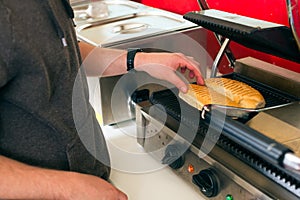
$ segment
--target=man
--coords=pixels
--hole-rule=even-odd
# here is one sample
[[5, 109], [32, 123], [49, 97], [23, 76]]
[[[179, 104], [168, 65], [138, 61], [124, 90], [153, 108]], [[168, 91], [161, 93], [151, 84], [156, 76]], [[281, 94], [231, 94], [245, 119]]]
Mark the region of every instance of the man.
[[[12, 0], [0, 0], [0, 25], [1, 29], [0, 40], [0, 172], [0, 199], [65, 199], [76, 200], [103, 199], [122, 200], [127, 199], [126, 195], [106, 181], [109, 177], [110, 169], [108, 165], [109, 157], [105, 142], [91, 106], [88, 102], [86, 91], [86, 82], [84, 72], [80, 69], [82, 92], [77, 95], [83, 102], [79, 115], [79, 121], [83, 123], [79, 128], [86, 132], [92, 141], [100, 141], [101, 145], [96, 145], [93, 150], [105, 160], [104, 164], [91, 155], [82, 143], [77, 133], [72, 112], [72, 91], [82, 59], [86, 57], [93, 48], [82, 42], [78, 44], [72, 21], [72, 10], [67, 0], [30, 0], [26, 1]], [[198, 84], [204, 84], [200, 73], [198, 63], [182, 54], [164, 53], [137, 53], [134, 60], [134, 68], [139, 71], [145, 71], [155, 78], [167, 80], [183, 91], [187, 92], [187, 86], [175, 73], [176, 69], [180, 67], [191, 69], [191, 76], [196, 76]], [[86, 66], [85, 71], [87, 75], [99, 75], [99, 69], [107, 67], [103, 75], [113, 75], [127, 72], [126, 59], [127, 52], [121, 50], [99, 49], [99, 66], [93, 65]], [[148, 63], [157, 63], [160, 67], [158, 72], [157, 65]]]

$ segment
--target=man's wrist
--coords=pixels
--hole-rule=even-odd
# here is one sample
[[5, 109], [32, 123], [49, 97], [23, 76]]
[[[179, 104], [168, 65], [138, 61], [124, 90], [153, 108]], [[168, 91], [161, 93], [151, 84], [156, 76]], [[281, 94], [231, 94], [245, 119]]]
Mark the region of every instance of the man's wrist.
[[142, 49], [138, 48], [129, 48], [127, 51], [127, 71], [130, 71], [134, 69], [134, 62], [136, 53], [144, 51]]

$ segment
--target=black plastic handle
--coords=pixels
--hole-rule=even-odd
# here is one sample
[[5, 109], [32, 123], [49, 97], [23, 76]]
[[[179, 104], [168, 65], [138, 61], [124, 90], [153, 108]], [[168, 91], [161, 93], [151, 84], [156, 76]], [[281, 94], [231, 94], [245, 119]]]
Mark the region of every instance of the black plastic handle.
[[205, 117], [205, 123], [209, 124], [209, 128], [214, 128], [217, 130], [222, 130], [222, 134], [251, 152], [255, 153], [255, 154], [264, 159], [274, 164], [278, 165], [283, 166], [283, 161], [285, 154], [292, 151], [292, 150], [272, 139], [255, 130], [248, 126], [246, 126], [240, 122], [234, 120], [226, 116], [224, 120], [224, 115], [220, 111], [214, 110], [213, 113], [213, 116], [211, 112], [206, 112]]

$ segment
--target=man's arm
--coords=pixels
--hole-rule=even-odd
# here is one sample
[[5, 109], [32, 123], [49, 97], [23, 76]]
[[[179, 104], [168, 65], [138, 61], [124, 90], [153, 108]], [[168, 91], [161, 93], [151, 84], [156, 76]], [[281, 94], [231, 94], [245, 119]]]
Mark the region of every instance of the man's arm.
[[0, 172], [1, 176], [0, 183], [0, 199], [27, 199], [25, 200], [34, 199], [65, 200], [100, 199], [125, 200], [127, 199], [126, 195], [101, 178], [89, 175], [81, 174], [79, 173], [54, 170], [40, 168], [27, 165], [2, 156], [0, 156]]
[[80, 51], [83, 61], [84, 68], [87, 75], [88, 76], [113, 76], [123, 74], [127, 72], [126, 63], [126, 58], [127, 52], [124, 50], [104, 48], [96, 47], [81, 41], [82, 42], [79, 42]]
[[[195, 77], [197, 83], [203, 85], [204, 81], [200, 71], [200, 67], [199, 63], [192, 58], [180, 53], [146, 53], [140, 52], [136, 54], [134, 62], [135, 70], [139, 71], [143, 71], [147, 72], [151, 76], [159, 79], [168, 81], [173, 84], [179, 89], [183, 92], [187, 92], [187, 86], [181, 78], [179, 78], [175, 72], [180, 68], [182, 72], [189, 69], [190, 78]], [[82, 56], [84, 60], [83, 63], [87, 76], [111, 76], [125, 74], [127, 71], [127, 51], [114, 49], [110, 49], [97, 47], [97, 48], [85, 43], [86, 42], [80, 42], [79, 44]]]

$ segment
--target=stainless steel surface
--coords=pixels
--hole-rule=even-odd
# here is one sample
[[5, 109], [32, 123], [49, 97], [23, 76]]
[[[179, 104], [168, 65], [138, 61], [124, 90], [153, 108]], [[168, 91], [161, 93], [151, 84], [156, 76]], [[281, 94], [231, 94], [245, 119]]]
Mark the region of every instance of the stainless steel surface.
[[[83, 24], [87, 23], [98, 22], [104, 20], [113, 19], [122, 16], [138, 12], [141, 10], [143, 10], [146, 6], [137, 3], [132, 1], [126, 0], [106, 0], [92, 1], [84, 0], [86, 1], [82, 1], [74, 2], [71, 4], [74, 11], [76, 24]], [[106, 15], [101, 16], [97, 17], [93, 17], [88, 14], [88, 9], [90, 5], [90, 7], [93, 5], [97, 5], [97, 4], [105, 6], [108, 12]]]
[[[268, 200], [273, 199], [256, 188], [248, 182], [243, 179], [239, 176], [220, 163], [209, 156], [201, 156], [204, 154], [198, 150], [195, 146], [191, 146], [190, 150], [193, 155], [186, 155], [187, 164], [193, 163], [193, 166], [200, 166], [202, 169], [213, 168], [217, 170], [219, 177], [222, 182], [221, 188], [223, 189], [221, 193], [216, 197], [212, 199], [224, 199], [229, 193], [236, 199], [251, 200], [249, 199], [264, 200]], [[247, 169], [243, 169], [246, 171], [247, 170], [248, 176], [252, 176], [257, 174], [255, 172]], [[207, 166], [201, 164], [197, 164], [197, 162], [202, 162], [204, 161], [209, 165]], [[239, 162], [232, 160], [229, 158], [228, 162]], [[201, 159], [198, 158], [197, 155], [200, 155]], [[196, 170], [194, 171], [198, 172], [201, 170]], [[193, 157], [189, 159], [188, 156]], [[239, 167], [245, 167], [244, 165]], [[200, 189], [194, 186], [198, 190]], [[189, 175], [191, 174], [186, 174]]]
[[[155, 91], [163, 90], [162, 86], [156, 85], [144, 86], [138, 87], [136, 81], [128, 81], [124, 79], [131, 79], [121, 75], [118, 76], [115, 76], [99, 78], [94, 78], [94, 83], [89, 83], [95, 86], [98, 81], [100, 87], [95, 90], [97, 90], [96, 93], [100, 93], [94, 97], [98, 103], [98, 105], [96, 109], [98, 113], [101, 117], [101, 124], [106, 125], [110, 125], [129, 120], [135, 118], [135, 104], [132, 100], [131, 96], [133, 93], [130, 88], [135, 88], [139, 90], [147, 89], [151, 93]], [[137, 72], [139, 79], [148, 80], [152, 78], [145, 73], [141, 72]], [[95, 92], [89, 92], [94, 94]], [[88, 80], [91, 81], [91, 79]]]
[[[125, 121], [134, 117], [131, 115], [133, 114], [132, 109], [131, 111], [128, 103], [131, 101], [130, 96], [126, 90], [120, 91], [119, 97], [118, 97], [120, 102], [124, 102], [124, 103], [116, 104], [112, 105], [112, 95], [115, 86], [121, 77], [122, 76], [111, 76], [113, 77], [105, 78], [101, 78], [97, 80], [99, 80], [100, 88], [99, 87], [101, 96], [100, 100], [101, 104], [100, 109], [101, 107], [100, 113], [102, 116], [102, 120], [103, 125], [112, 124], [117, 123], [115, 122]], [[115, 109], [119, 111], [119, 115], [114, 117], [112, 109]], [[124, 105], [125, 102], [126, 105]]]
[[[160, 35], [167, 34], [171, 32], [178, 31], [195, 27], [195, 25], [184, 20], [179, 16], [171, 14], [167, 14], [163, 12], [159, 11], [149, 11], [151, 10], [134, 14], [121, 16], [118, 18], [80, 25], [77, 28], [78, 36], [81, 40], [89, 42], [96, 46], [108, 47], [127, 42], [138, 40], [155, 36]], [[120, 29], [120, 27], [128, 27], [131, 26], [131, 31], [115, 31]]]
[[184, 20], [179, 18], [174, 14], [168, 13], [168, 14], [161, 11], [152, 9], [147, 9], [149, 10], [138, 12], [140, 13], [132, 13], [125, 15], [119, 15], [118, 17], [107, 19], [103, 19], [92, 22], [85, 23], [83, 23], [87, 25], [81, 27], [81, 26], [76, 30], [81, 31], [84, 29], [92, 28], [93, 27], [106, 24], [109, 23], [123, 20], [128, 19], [136, 18], [146, 16], [159, 16], [170, 19], [176, 22], [180, 23], [184, 23], [186, 21]]
[[96, 46], [109, 47], [127, 42], [129, 42], [177, 31], [198, 27], [195, 24], [183, 19], [181, 15], [158, 9], [146, 6], [142, 4], [130, 1], [122, 0], [114, 0], [110, 1], [98, 1], [107, 4], [109, 11], [109, 15], [106, 17], [98, 18], [86, 17], [80, 18], [80, 11], [85, 13], [89, 3], [86, 2], [75, 6], [73, 8], [77, 14], [75, 20], [77, 24], [76, 31], [77, 29], [78, 38], [89, 43]]
[[148, 27], [148, 25], [147, 24], [139, 23], [126, 23], [128, 24], [123, 24], [115, 27], [113, 31], [115, 33], [131, 33], [140, 32], [147, 29]]
[[224, 53], [225, 53], [228, 46], [230, 42], [230, 41], [227, 37], [221, 45], [221, 47], [213, 63], [212, 69], [211, 72], [211, 76], [209, 77], [216, 77], [218, 70], [218, 66]]
[[266, 113], [288, 124], [299, 129], [300, 129], [300, 102], [297, 103], [299, 104], [294, 104], [284, 107], [272, 110], [266, 111]]

